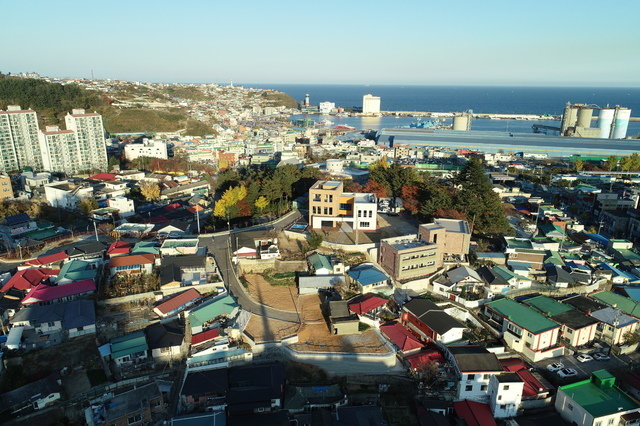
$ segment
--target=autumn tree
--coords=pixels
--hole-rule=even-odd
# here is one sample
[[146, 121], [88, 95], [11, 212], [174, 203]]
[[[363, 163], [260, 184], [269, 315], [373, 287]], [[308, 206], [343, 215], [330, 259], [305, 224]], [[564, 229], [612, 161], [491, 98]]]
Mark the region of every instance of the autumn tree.
[[78, 203], [78, 207], [80, 210], [84, 215], [88, 215], [91, 211], [97, 209], [98, 205], [97, 201], [93, 198], [89, 198], [85, 199], [81, 199]]
[[387, 188], [375, 181], [369, 180], [369, 182], [363, 187], [362, 192], [365, 193], [371, 193], [375, 194], [378, 199], [383, 198], [387, 198], [388, 196]]
[[352, 181], [346, 185], [345, 188], [345, 192], [359, 193], [363, 192], [363, 186], [356, 182]]
[[261, 215], [264, 210], [269, 204], [269, 200], [265, 196], [260, 196], [255, 202], [255, 206], [258, 210]]
[[144, 198], [148, 201], [152, 202], [160, 199], [161, 190], [158, 184], [151, 182], [147, 182], [140, 185], [140, 191]]
[[578, 158], [577, 158], [574, 165], [575, 166], [575, 170], [578, 172], [582, 171], [584, 168], [584, 163], [582, 159]]
[[415, 185], [406, 185], [402, 187], [402, 192], [403, 208], [414, 216], [419, 210], [420, 205], [418, 200], [420, 193], [420, 186], [413, 184]]

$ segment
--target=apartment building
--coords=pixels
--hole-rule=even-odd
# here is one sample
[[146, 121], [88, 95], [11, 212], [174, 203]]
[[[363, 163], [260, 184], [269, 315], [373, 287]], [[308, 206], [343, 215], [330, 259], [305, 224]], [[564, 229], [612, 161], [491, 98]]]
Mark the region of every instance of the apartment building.
[[375, 230], [377, 226], [377, 198], [375, 194], [363, 193], [343, 193], [343, 183], [339, 181], [318, 181], [309, 189], [309, 223], [312, 229], [319, 229], [323, 227], [338, 227], [344, 223], [352, 229], [363, 230]]
[[11, 171], [26, 167], [31, 167], [35, 169], [43, 169], [41, 148], [38, 134], [39, 130], [36, 112], [32, 110], [22, 110], [20, 106], [16, 105], [9, 105], [6, 111], [0, 111], [0, 166], [6, 171]]
[[370, 94], [363, 95], [362, 110], [363, 114], [380, 114], [380, 97], [374, 96]]
[[0, 173], [0, 200], [9, 199], [13, 199], [13, 192], [10, 177], [5, 173]]
[[124, 155], [127, 160], [132, 161], [140, 157], [147, 157], [163, 159], [168, 159], [168, 151], [166, 142], [158, 140], [150, 140], [145, 138], [142, 143], [130, 143], [124, 146]]
[[467, 221], [454, 219], [446, 219], [438, 218], [432, 223], [420, 225], [418, 229], [419, 237], [427, 243], [433, 243], [437, 245], [440, 251], [438, 264], [449, 263], [456, 264], [454, 263], [466, 262], [470, 244], [471, 232]]
[[83, 164], [85, 169], [95, 169], [104, 170], [108, 167], [104, 127], [101, 115], [96, 113], [86, 113], [84, 109], [73, 109], [71, 114], [65, 115], [65, 121], [67, 130], [73, 130], [76, 134], [80, 156], [80, 163]]
[[78, 144], [75, 132], [70, 130], [62, 130], [57, 126], [46, 126], [46, 130], [40, 133], [40, 141], [43, 159], [43, 166], [45, 170], [58, 171], [72, 174], [87, 168], [80, 161]]
[[428, 243], [415, 236], [406, 236], [394, 237], [381, 240], [379, 253], [378, 262], [387, 273], [396, 281], [403, 281], [415, 278], [429, 276], [438, 270], [442, 265], [439, 261], [442, 257], [438, 246], [434, 243]]

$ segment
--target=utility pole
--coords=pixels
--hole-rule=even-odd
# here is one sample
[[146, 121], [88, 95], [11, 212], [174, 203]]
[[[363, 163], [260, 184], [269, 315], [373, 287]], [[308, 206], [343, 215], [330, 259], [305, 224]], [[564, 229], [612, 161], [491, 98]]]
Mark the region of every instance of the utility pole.
[[93, 221], [94, 229], [95, 233], [96, 241], [100, 241], [99, 240], [98, 234], [97, 227], [95, 220]]

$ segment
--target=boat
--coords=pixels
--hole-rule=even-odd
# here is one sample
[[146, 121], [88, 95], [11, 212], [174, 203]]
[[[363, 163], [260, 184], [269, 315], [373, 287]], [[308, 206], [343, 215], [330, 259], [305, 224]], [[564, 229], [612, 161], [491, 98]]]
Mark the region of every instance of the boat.
[[318, 123], [321, 125], [326, 126], [330, 126], [334, 124], [332, 121], [328, 120], [322, 120]]
[[340, 130], [356, 130], [356, 128], [355, 127], [343, 124], [340, 124], [335, 126], [335, 129]]

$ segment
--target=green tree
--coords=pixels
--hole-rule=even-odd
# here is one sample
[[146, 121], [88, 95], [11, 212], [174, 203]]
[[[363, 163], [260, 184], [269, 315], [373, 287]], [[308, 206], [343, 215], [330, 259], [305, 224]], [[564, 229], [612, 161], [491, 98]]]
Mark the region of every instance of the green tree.
[[584, 163], [582, 159], [578, 158], [577, 158], [574, 165], [575, 165], [575, 170], [578, 172], [582, 171], [584, 168]]
[[629, 156], [630, 160], [630, 170], [632, 171], [636, 171], [640, 170], [640, 156], [638, 153], [634, 152]]
[[308, 239], [309, 247], [314, 250], [320, 247], [322, 244], [324, 240], [323, 235], [318, 233], [314, 231], [311, 231], [311, 232]]
[[617, 167], [618, 163], [618, 157], [612, 155], [607, 158], [604, 163], [604, 168], [609, 171], [613, 170]]
[[630, 156], [625, 156], [620, 158], [620, 167], [622, 171], [630, 171], [632, 164], [632, 160]]

